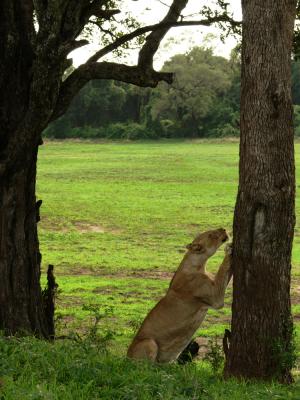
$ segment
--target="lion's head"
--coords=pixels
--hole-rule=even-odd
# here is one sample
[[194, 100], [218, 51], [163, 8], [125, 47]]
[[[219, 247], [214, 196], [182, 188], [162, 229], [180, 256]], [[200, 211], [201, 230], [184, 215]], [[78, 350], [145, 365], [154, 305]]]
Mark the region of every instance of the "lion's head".
[[209, 257], [214, 254], [221, 245], [229, 239], [229, 235], [224, 228], [219, 228], [221, 229], [211, 230], [207, 231], [196, 236], [192, 243], [191, 243], [186, 246], [189, 252], [207, 255]]

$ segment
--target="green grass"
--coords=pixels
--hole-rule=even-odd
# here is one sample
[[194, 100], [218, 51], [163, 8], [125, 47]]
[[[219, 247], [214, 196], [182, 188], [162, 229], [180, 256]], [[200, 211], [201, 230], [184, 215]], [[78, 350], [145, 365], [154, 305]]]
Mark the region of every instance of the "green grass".
[[212, 227], [227, 226], [230, 230], [237, 185], [237, 145], [226, 145], [222, 144], [208, 145], [177, 142], [170, 144], [151, 143], [143, 144], [86, 144], [70, 143], [48, 144], [42, 148], [40, 153], [38, 195], [45, 200], [42, 210], [41, 242], [45, 263], [53, 262], [59, 271], [65, 272], [83, 268], [104, 273], [119, 272], [131, 270], [151, 270], [174, 271], [182, 255], [179, 253], [198, 231]]
[[[114, 308], [113, 324], [117, 320], [119, 330], [123, 333], [121, 342], [125, 349], [132, 334], [130, 327], [132, 321], [141, 319], [163, 294], [167, 287], [171, 276], [181, 261], [186, 246], [199, 231], [223, 226], [231, 230], [233, 211], [237, 187], [238, 144], [191, 142], [176, 142], [140, 143], [112, 143], [98, 144], [94, 143], [50, 142], [41, 148], [39, 159], [38, 196], [44, 200], [41, 212], [42, 219], [39, 225], [43, 265], [54, 264], [62, 293], [58, 302], [58, 313], [68, 322], [59, 326], [65, 329], [81, 329], [87, 320], [87, 312], [82, 310], [82, 305], [91, 303]], [[217, 327], [215, 322], [217, 317], [207, 318], [199, 335], [221, 333], [228, 324], [230, 312], [227, 308], [227, 318]], [[223, 256], [223, 249], [210, 262], [211, 271], [215, 271]], [[102, 285], [106, 286], [105, 292], [95, 290]]]
[[[182, 259], [185, 247], [199, 231], [225, 226], [231, 232], [238, 177], [238, 144], [218, 141], [184, 141], [137, 143], [70, 142], [48, 142], [40, 149], [37, 188], [38, 198], [43, 199], [39, 231], [44, 273], [48, 264], [54, 264], [60, 291], [57, 303], [57, 335], [75, 332], [84, 335], [92, 324], [92, 314], [84, 305], [93, 305], [100, 308], [105, 316], [100, 322], [100, 332], [113, 334], [114, 339], [109, 346], [109, 354], [104, 356], [95, 345], [85, 342], [59, 341], [54, 345], [30, 339], [15, 341], [0, 339], [0, 375], [4, 383], [2, 387], [3, 399], [140, 399], [272, 399], [300, 399], [300, 384], [288, 388], [272, 385], [238, 383], [234, 381], [223, 382], [213, 374], [208, 365], [202, 362], [184, 368], [174, 365], [162, 367], [130, 363], [124, 356], [129, 342], [138, 324], [164, 293], [174, 272]], [[224, 310], [211, 310], [197, 334], [201, 336], [221, 336], [230, 322], [231, 288], [228, 289]], [[296, 317], [297, 351], [300, 351], [299, 297], [300, 227], [298, 220], [293, 255], [293, 312]], [[223, 257], [222, 249], [210, 260], [208, 269], [214, 272]], [[297, 215], [300, 211], [300, 196], [296, 201]], [[299, 151], [300, 145], [296, 143], [296, 155]], [[298, 172], [300, 159], [297, 159]]]
[[[103, 307], [113, 307], [115, 315], [112, 321], [117, 321], [120, 331], [125, 332], [121, 341], [125, 346], [130, 339], [130, 322], [143, 317], [165, 291], [171, 276], [181, 261], [185, 247], [199, 231], [223, 226], [231, 232], [238, 177], [238, 143], [214, 141], [174, 141], [167, 142], [131, 143], [49, 142], [40, 149], [37, 195], [44, 200], [41, 211], [42, 219], [39, 225], [44, 270], [48, 263], [54, 264], [62, 294], [58, 302], [58, 312], [66, 318], [67, 328], [78, 329], [84, 326], [87, 314], [82, 308], [82, 304], [97, 304]], [[198, 335], [221, 333], [230, 319], [230, 293], [229, 289], [225, 309], [219, 312], [211, 311]], [[298, 221], [293, 255], [294, 277], [298, 276], [300, 262]], [[223, 256], [222, 248], [209, 262], [209, 270], [215, 271]], [[297, 198], [297, 213], [300, 209], [299, 197]], [[106, 290], [96, 290], [104, 285]], [[296, 154], [300, 146], [296, 144]]]
[[[131, 270], [164, 271], [174, 271], [182, 256], [180, 253], [197, 232], [205, 229], [223, 226], [231, 230], [234, 206], [237, 189], [238, 163], [238, 143], [185, 142], [128, 144], [112, 143], [103, 144], [87, 143], [48, 143], [40, 149], [39, 164], [38, 196], [44, 199], [40, 229], [40, 235], [44, 264], [54, 263], [58, 272], [63, 274], [86, 270], [103, 274], [119, 272], [127, 273]], [[299, 246], [294, 246], [293, 263], [299, 266], [300, 260]], [[300, 230], [297, 222], [295, 243], [299, 245], [299, 236]], [[216, 256], [212, 261], [213, 267], [219, 262], [221, 256]], [[299, 197], [297, 199], [297, 212], [300, 208]]]
[[195, 400], [253, 400], [288, 399], [299, 400], [300, 390], [300, 383], [287, 387], [276, 384], [248, 383], [231, 380], [225, 382], [213, 373], [208, 364], [202, 362], [189, 365], [184, 367], [176, 364], [170, 365], [152, 365], [140, 362], [132, 362], [124, 358], [112, 356], [102, 352], [94, 345], [88, 342], [79, 343], [67, 341], [59, 341], [54, 345], [29, 338], [20, 341], [0, 339], [0, 352], [2, 357], [0, 367], [1, 384], [0, 393], [1, 399], [10, 400], [78, 400], [95, 399], [108, 400]]

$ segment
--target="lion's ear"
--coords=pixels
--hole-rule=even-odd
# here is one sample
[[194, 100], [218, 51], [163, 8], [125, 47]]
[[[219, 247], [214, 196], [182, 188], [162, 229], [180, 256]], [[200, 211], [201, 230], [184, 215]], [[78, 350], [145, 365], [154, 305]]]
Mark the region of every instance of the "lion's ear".
[[204, 252], [204, 249], [203, 245], [196, 243], [191, 243], [186, 246], [187, 249], [192, 251], [195, 252], [200, 253]]
[[198, 244], [194, 244], [192, 247], [192, 251], [199, 253], [203, 253], [205, 250], [203, 246], [204, 245]]

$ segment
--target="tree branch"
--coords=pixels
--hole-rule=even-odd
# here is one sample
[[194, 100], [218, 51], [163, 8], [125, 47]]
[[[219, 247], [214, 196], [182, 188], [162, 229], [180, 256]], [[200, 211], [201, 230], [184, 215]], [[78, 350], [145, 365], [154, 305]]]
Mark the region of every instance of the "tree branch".
[[[101, 23], [100, 23], [96, 21], [90, 20], [89, 23], [96, 25], [99, 30], [103, 33], [109, 35], [112, 39], [113, 40], [117, 40], [117, 37], [111, 30], [103, 28]], [[97, 61], [96, 59], [95, 61]]]
[[102, 7], [106, 6], [108, 2], [108, 0], [95, 0], [89, 4], [89, 6], [84, 9], [83, 12], [82, 16], [86, 21], [87, 22], [91, 16], [95, 16], [102, 19], [108, 20], [113, 16], [121, 12], [117, 9], [103, 9]]
[[68, 0], [66, 4], [66, 10], [62, 22], [62, 26], [60, 34], [64, 41], [71, 40], [75, 40], [77, 36], [81, 33], [85, 26], [88, 22], [91, 16], [95, 16], [103, 20], [109, 20], [111, 17], [120, 12], [120, 10], [112, 9], [103, 9], [102, 7], [106, 6], [109, 0], [95, 0], [91, 2], [88, 0]]
[[79, 66], [62, 84], [59, 97], [51, 119], [52, 121], [63, 115], [74, 97], [83, 86], [89, 81], [93, 79], [111, 79], [133, 84], [143, 87], [156, 87], [160, 81], [164, 81], [168, 83], [172, 83], [173, 77], [172, 73], [154, 71], [153, 69], [144, 69], [139, 66], [130, 66], [109, 62], [90, 62], [90, 63]]
[[33, 47], [36, 35], [33, 22], [33, 13], [34, 9], [33, 2], [32, 0], [25, 0], [21, 2], [19, 6], [21, 11], [21, 16], [19, 16], [19, 21], [17, 22], [23, 24], [23, 34], [27, 36], [28, 40], [28, 42], [30, 42], [32, 47]]
[[95, 8], [97, 9], [92, 10], [92, 15], [93, 15], [99, 18], [103, 19], [108, 20], [115, 15], [121, 12], [121, 11], [117, 9], [113, 10], [107, 10], [99, 9]]
[[143, 34], [163, 28], [181, 27], [188, 26], [209, 26], [214, 23], [223, 22], [227, 22], [235, 26], [239, 26], [243, 23], [240, 21], [236, 21], [226, 16], [222, 15], [207, 19], [200, 20], [184, 21], [169, 23], [159, 23], [139, 28], [134, 31], [124, 35], [116, 40], [112, 43], [106, 46], [95, 53], [87, 61], [87, 63], [94, 62], [98, 61], [98, 60], [124, 44]]
[[59, 50], [59, 53], [66, 56], [67, 55], [74, 50], [81, 47], [89, 44], [89, 41], [84, 39], [80, 40], [76, 40], [70, 41], [65, 44], [62, 45]]
[[[162, 39], [171, 27], [202, 25], [208, 26], [214, 23], [223, 22], [228, 22], [232, 24], [239, 25], [240, 23], [233, 20], [225, 14], [217, 15], [198, 21], [177, 21], [186, 5], [189, 0], [174, 0], [166, 16], [160, 23], [136, 29], [136, 30], [117, 39], [112, 43], [96, 52], [87, 62], [79, 67], [62, 83], [58, 100], [51, 120], [55, 120], [65, 112], [73, 98], [82, 87], [89, 81], [93, 79], [111, 79], [146, 87], [156, 87], [159, 81], [172, 82], [173, 76], [171, 73], [156, 72], [153, 68], [153, 58]], [[139, 55], [138, 66], [130, 66], [108, 62], [96, 62], [102, 57], [129, 41], [147, 32], [151, 32], [146, 39], [146, 42], [141, 49]], [[102, 0], [96, 1], [90, 4], [88, 13], [90, 13], [93, 6], [102, 7], [105, 1]]]
[[41, 22], [43, 13], [44, 13], [46, 9], [46, 5], [45, 0], [33, 0], [33, 3], [37, 19], [40, 24]]
[[[151, 32], [146, 39], [146, 41], [139, 53], [138, 65], [144, 68], [151, 68], [153, 64], [153, 58], [158, 48], [161, 41], [168, 31], [170, 27], [162, 27]], [[167, 23], [171, 24], [176, 22], [180, 16], [182, 11], [186, 6], [189, 0], [173, 0], [168, 12], [161, 22], [162, 24]]]

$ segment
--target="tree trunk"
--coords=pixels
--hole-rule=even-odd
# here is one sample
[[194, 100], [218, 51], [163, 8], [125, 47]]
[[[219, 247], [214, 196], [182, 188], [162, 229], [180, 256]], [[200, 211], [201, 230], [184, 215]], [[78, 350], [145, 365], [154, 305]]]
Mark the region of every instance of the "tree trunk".
[[8, 334], [23, 333], [33, 333], [41, 337], [50, 338], [54, 335], [51, 319], [47, 312], [49, 308], [44, 302], [40, 286], [40, 268], [41, 258], [37, 233], [38, 210], [40, 202], [36, 203], [35, 190], [37, 154], [41, 133], [50, 118], [58, 93], [62, 67], [56, 58], [51, 62], [47, 59], [48, 49], [41, 46], [34, 54], [31, 43], [33, 32], [32, 5], [31, 1], [3, 0], [0, 5], [0, 174], [0, 328]]
[[7, 177], [1, 181], [0, 194], [0, 222], [1, 230], [0, 269], [1, 273], [0, 290], [1, 295], [0, 308], [0, 328], [8, 334], [14, 334], [18, 332], [34, 333], [46, 337], [50, 335], [45, 316], [40, 285], [40, 268], [41, 256], [39, 252], [39, 245], [37, 235], [38, 208], [35, 196], [36, 165], [37, 147], [33, 152], [30, 162], [21, 169], [14, 171]]
[[242, 378], [275, 379], [284, 382], [291, 382], [291, 367], [293, 363], [292, 328], [290, 293], [291, 254], [295, 219], [294, 210], [295, 188], [291, 88], [291, 54], [296, 5], [296, 0], [267, 0], [263, 2], [256, 0], [244, 0], [242, 3], [243, 11], [242, 76], [241, 107], [241, 123], [239, 187], [235, 211], [233, 233], [234, 238], [233, 271], [234, 277], [232, 315], [232, 330], [229, 349], [226, 357], [225, 376], [233, 376]]

